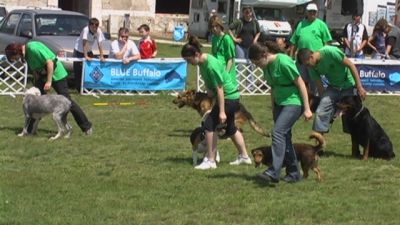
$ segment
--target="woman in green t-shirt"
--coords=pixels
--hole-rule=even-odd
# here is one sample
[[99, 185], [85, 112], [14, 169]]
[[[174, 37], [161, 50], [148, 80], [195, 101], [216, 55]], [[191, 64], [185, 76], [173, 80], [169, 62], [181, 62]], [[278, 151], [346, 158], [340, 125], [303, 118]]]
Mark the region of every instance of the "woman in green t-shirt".
[[[68, 90], [67, 79], [68, 74], [63, 65], [57, 58], [55, 54], [45, 45], [41, 42], [35, 41], [29, 41], [26, 45], [13, 43], [8, 45], [5, 49], [5, 51], [7, 58], [10, 62], [20, 60], [26, 61], [29, 69], [34, 76], [35, 80], [35, 86], [41, 90], [42, 94], [44, 94], [52, 88], [56, 91], [56, 93], [64, 96], [70, 100], [72, 104], [70, 111], [78, 125], [84, 134], [88, 135], [92, 135], [92, 124], [83, 111], [76, 102], [72, 100]], [[35, 123], [32, 119], [30, 124]]]
[[230, 163], [232, 165], [251, 164], [251, 160], [248, 156], [243, 136], [237, 129], [234, 122], [235, 112], [239, 110], [239, 99], [240, 95], [237, 89], [237, 85], [225, 70], [225, 69], [215, 57], [209, 54], [202, 53], [201, 49], [201, 45], [196, 37], [191, 36], [188, 43], [184, 45], [181, 51], [181, 55], [187, 62], [200, 68], [200, 73], [205, 83], [208, 95], [216, 98], [216, 103], [213, 107], [209, 115], [204, 122], [204, 127], [206, 135], [207, 147], [207, 157], [204, 158], [202, 163], [194, 168], [203, 170], [216, 168], [215, 156], [218, 136], [216, 132], [217, 126], [222, 124], [226, 125], [226, 130], [225, 134], [231, 138], [238, 150], [239, 154], [236, 160]]
[[273, 162], [271, 167], [258, 176], [270, 182], [279, 182], [281, 169], [284, 164], [286, 167], [286, 175], [284, 179], [287, 182], [297, 182], [300, 178], [300, 174], [297, 163], [296, 155], [292, 143], [292, 128], [302, 113], [306, 121], [312, 118], [312, 113], [309, 106], [307, 91], [303, 80], [300, 75], [294, 62], [290, 57], [285, 54], [279, 53], [279, 47], [275, 44], [271, 42], [266, 42], [266, 46], [258, 44], [253, 44], [249, 49], [249, 58], [254, 64], [263, 69], [264, 77], [271, 89], [271, 98], [273, 113], [274, 126], [272, 132], [272, 152]]
[[220, 63], [224, 66], [226, 70], [232, 78], [237, 85], [235, 65], [235, 45], [233, 41], [232, 37], [224, 32], [224, 27], [223, 22], [216, 14], [210, 18], [209, 23], [209, 30], [214, 34], [212, 38], [212, 47], [211, 52], [214, 57], [217, 58]]

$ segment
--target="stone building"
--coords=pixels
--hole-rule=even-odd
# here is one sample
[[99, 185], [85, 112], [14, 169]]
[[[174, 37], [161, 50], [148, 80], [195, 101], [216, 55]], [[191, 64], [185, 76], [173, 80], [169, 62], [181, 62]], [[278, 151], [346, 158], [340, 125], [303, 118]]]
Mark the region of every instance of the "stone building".
[[0, 0], [0, 2], [4, 3], [8, 11], [16, 8], [37, 7], [56, 7], [65, 10], [77, 11], [92, 17], [96, 17], [101, 21], [101, 25], [103, 29], [111, 34], [116, 34], [119, 28], [123, 26], [128, 26], [133, 34], [137, 34], [136, 28], [143, 23], [148, 24], [151, 28], [152, 35], [169, 38], [175, 27], [179, 25], [184, 26], [186, 30], [188, 20], [189, 6], [189, 0], [108, 0]]

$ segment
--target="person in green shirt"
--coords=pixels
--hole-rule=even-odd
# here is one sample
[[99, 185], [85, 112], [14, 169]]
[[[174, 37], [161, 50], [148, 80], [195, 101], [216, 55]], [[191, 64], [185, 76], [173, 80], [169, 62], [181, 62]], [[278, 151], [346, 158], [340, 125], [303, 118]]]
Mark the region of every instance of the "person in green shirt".
[[253, 64], [263, 69], [264, 77], [271, 89], [271, 97], [274, 125], [272, 132], [272, 146], [271, 144], [273, 162], [271, 167], [258, 176], [270, 182], [279, 182], [281, 169], [283, 165], [286, 167], [286, 176], [282, 179], [287, 182], [296, 182], [300, 180], [300, 174], [297, 161], [296, 156], [292, 142], [292, 127], [302, 114], [306, 120], [311, 119], [312, 115], [309, 104], [307, 91], [305, 84], [298, 71], [294, 61], [287, 55], [279, 52], [279, 47], [276, 43], [267, 41], [265, 45], [255, 44], [251, 45], [249, 49], [249, 57]]
[[[87, 118], [85, 114], [78, 104], [72, 100], [68, 90], [67, 79], [68, 74], [63, 65], [57, 58], [56, 56], [47, 46], [40, 42], [36, 41], [30, 41], [25, 45], [13, 43], [8, 45], [5, 49], [6, 56], [9, 61], [12, 62], [20, 60], [26, 61], [28, 68], [35, 77], [34, 85], [40, 89], [43, 95], [53, 87], [57, 94], [63, 95], [70, 100], [72, 104], [70, 110], [74, 118], [81, 129], [86, 135], [92, 135], [92, 124]], [[29, 127], [32, 128], [33, 120], [32, 120]]]
[[[300, 21], [297, 25], [290, 39], [291, 46], [290, 51], [290, 56], [294, 59], [297, 50], [304, 48], [310, 49], [312, 51], [316, 51], [333, 41], [328, 27], [321, 19], [317, 18], [318, 10], [318, 6], [314, 3], [309, 3], [306, 8], [306, 18]], [[315, 95], [317, 94], [316, 86], [314, 82], [310, 79], [309, 74], [307, 68], [303, 66], [298, 64], [297, 66], [310, 94]]]
[[235, 44], [232, 39], [230, 35], [224, 32], [224, 27], [223, 22], [216, 14], [210, 18], [209, 23], [209, 30], [214, 34], [212, 38], [212, 47], [211, 52], [213, 56], [219, 60], [221, 64], [225, 67], [225, 70], [229, 73], [233, 80], [233, 81], [237, 83], [235, 66], [236, 68], [235, 59]]
[[201, 46], [196, 36], [189, 36], [189, 42], [182, 47], [181, 56], [190, 64], [200, 67], [200, 73], [204, 81], [207, 90], [207, 94], [212, 97], [216, 97], [216, 102], [208, 116], [205, 120], [204, 124], [207, 146], [207, 157], [204, 158], [202, 163], [194, 168], [204, 170], [217, 168], [215, 160], [218, 135], [216, 131], [217, 127], [223, 124], [226, 126], [226, 136], [231, 138], [238, 150], [239, 154], [236, 160], [230, 163], [231, 165], [252, 164], [251, 160], [248, 156], [243, 136], [237, 129], [235, 126], [235, 114], [239, 109], [239, 99], [240, 95], [238, 91], [236, 82], [234, 82], [232, 78], [226, 71], [224, 67], [215, 57], [210, 54], [202, 53]]
[[[326, 46], [315, 52], [305, 48], [298, 51], [297, 58], [300, 63], [310, 68], [310, 74], [312, 79], [316, 81], [317, 87], [321, 100], [315, 113], [316, 115], [314, 119], [313, 130], [320, 133], [327, 133], [329, 130], [330, 124], [335, 114], [336, 108], [336, 104], [342, 97], [347, 96], [359, 95], [364, 100], [366, 96], [366, 92], [363, 87], [356, 67], [344, 54], [341, 50], [336, 47], [330, 46]], [[325, 89], [320, 79], [322, 75], [324, 75], [328, 83]], [[347, 132], [345, 125], [343, 130]]]

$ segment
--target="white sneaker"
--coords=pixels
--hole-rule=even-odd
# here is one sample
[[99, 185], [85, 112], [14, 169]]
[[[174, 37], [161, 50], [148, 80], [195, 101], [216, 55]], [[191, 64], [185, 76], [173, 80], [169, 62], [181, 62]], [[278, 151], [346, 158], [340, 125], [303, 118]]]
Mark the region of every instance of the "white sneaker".
[[236, 160], [229, 163], [231, 165], [238, 165], [245, 164], [249, 165], [253, 163], [252, 162], [250, 158], [248, 157], [245, 158], [239, 155]]
[[215, 160], [218, 164], [220, 161], [220, 155], [218, 149], [216, 152], [216, 158]]
[[206, 157], [205, 159], [207, 160], [203, 160], [203, 162], [199, 165], [193, 168], [201, 170], [216, 169], [217, 167], [215, 162], [213, 161], [209, 161]]

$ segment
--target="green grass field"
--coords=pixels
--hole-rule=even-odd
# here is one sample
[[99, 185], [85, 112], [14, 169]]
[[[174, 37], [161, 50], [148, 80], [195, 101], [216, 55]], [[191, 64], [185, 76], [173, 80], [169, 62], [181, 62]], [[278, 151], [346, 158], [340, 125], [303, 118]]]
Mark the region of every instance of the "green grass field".
[[[312, 171], [308, 179], [295, 184], [280, 183], [271, 187], [255, 177], [265, 169], [252, 166], [230, 166], [228, 162], [236, 158], [236, 149], [229, 140], [221, 140], [218, 145], [222, 161], [214, 171], [197, 171], [192, 168], [190, 133], [201, 122], [198, 114], [190, 108], [177, 109], [172, 103], [174, 97], [166, 94], [155, 96], [102, 96], [98, 99], [90, 96], [72, 96], [80, 104], [94, 125], [93, 136], [83, 136], [70, 114], [69, 120], [74, 130], [71, 138], [51, 142], [47, 139], [56, 132], [56, 127], [50, 117], [43, 119], [39, 126], [39, 134], [34, 137], [16, 137], [23, 127], [22, 97], [15, 98], [0, 96], [1, 113], [0, 120], [0, 210], [0, 224], [8, 225], [105, 224], [181, 225], [283, 224], [310, 224], [321, 225], [338, 224], [377, 225], [400, 224], [400, 153], [396, 151], [398, 157], [391, 161], [377, 160], [360, 161], [350, 157], [351, 149], [350, 137], [342, 133], [340, 118], [335, 123], [327, 136], [327, 153], [319, 160], [324, 180], [318, 184]], [[400, 118], [398, 112], [400, 96], [368, 96], [365, 104], [390, 137], [396, 149], [400, 147]], [[240, 100], [266, 130], [273, 127], [269, 96], [245, 96]], [[256, 134], [248, 125], [243, 128], [248, 150], [272, 142]], [[294, 128], [293, 139], [297, 142], [308, 142], [307, 137], [311, 130], [312, 123], [299, 120]], [[160, 57], [177, 57], [180, 48], [160, 44]], [[98, 102], [133, 102], [137, 104], [127, 106], [93, 106]], [[188, 87], [194, 87], [194, 69], [190, 68]]]

